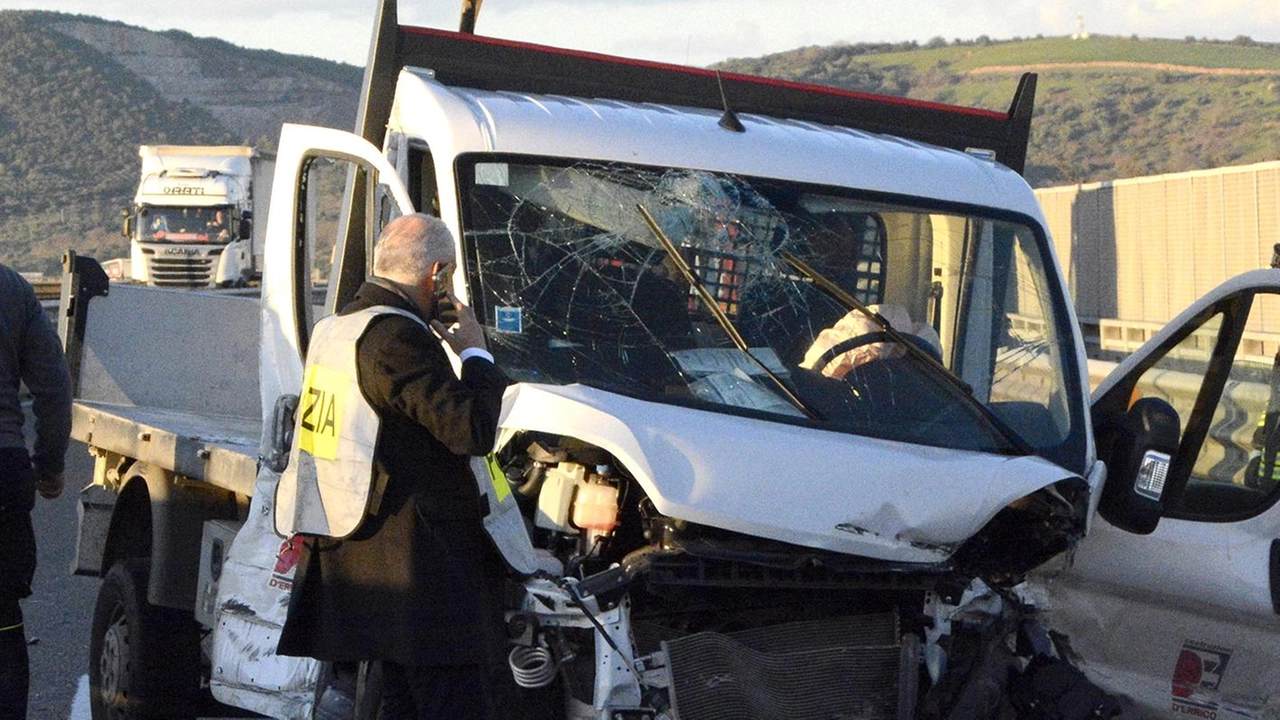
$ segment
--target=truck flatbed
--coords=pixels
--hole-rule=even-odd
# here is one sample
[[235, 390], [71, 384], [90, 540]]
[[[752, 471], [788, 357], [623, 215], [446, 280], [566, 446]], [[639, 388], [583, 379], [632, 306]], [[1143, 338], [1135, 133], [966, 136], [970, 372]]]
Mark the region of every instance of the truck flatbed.
[[78, 299], [91, 319], [71, 360], [76, 369], [72, 437], [98, 450], [117, 454], [170, 471], [185, 479], [207, 483], [250, 496], [257, 472], [261, 425], [258, 369], [260, 300], [254, 296], [112, 284], [104, 296], [81, 295]]
[[167, 409], [78, 400], [73, 407], [72, 437], [82, 442], [171, 470], [187, 479], [207, 482], [219, 487], [246, 495], [251, 494], [256, 476], [258, 450], [261, 434], [261, 422], [255, 419], [231, 416], [220, 416]]

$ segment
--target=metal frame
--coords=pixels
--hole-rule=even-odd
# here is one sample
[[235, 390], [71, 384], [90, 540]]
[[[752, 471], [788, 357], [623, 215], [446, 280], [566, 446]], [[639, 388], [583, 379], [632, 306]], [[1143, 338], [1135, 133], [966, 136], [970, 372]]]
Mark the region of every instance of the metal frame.
[[439, 81], [447, 85], [479, 89], [514, 91], [665, 104], [748, 113], [812, 122], [889, 135], [959, 150], [978, 149], [994, 151], [996, 160], [1019, 173], [1024, 170], [1037, 75], [1024, 73], [1007, 113], [842, 90], [828, 87], [562, 49], [434, 29], [399, 25], [396, 0], [381, 0], [362, 88], [363, 101], [354, 131], [379, 148], [383, 143], [399, 70], [407, 65], [432, 69]]

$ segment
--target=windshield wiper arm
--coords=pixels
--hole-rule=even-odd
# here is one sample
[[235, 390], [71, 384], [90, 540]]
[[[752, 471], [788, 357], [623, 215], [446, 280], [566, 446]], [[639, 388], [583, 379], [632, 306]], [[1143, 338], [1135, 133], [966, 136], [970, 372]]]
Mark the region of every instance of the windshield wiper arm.
[[988, 407], [974, 396], [971, 386], [935, 357], [926, 352], [896, 329], [885, 317], [873, 311], [839, 286], [791, 253], [783, 252], [780, 256], [821, 291], [845, 306], [847, 310], [856, 310], [877, 326], [892, 340], [903, 347], [908, 355], [921, 362], [943, 380], [943, 384], [951, 389], [973, 408], [1008, 442], [1017, 450], [1025, 454], [1033, 454], [1032, 448]]
[[724, 330], [736, 347], [740, 350], [769, 377], [786, 398], [810, 419], [818, 419], [816, 414], [805, 405], [767, 365], [753, 354], [737, 329], [717, 302], [705, 288], [700, 279], [680, 254], [674, 244], [657, 223], [644, 205], [636, 204], [637, 209], [658, 241], [699, 298]]

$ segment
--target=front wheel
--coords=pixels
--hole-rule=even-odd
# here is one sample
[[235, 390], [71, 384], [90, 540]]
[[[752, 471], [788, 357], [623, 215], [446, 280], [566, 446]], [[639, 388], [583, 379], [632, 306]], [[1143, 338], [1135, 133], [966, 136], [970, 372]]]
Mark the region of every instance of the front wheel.
[[117, 562], [106, 575], [98, 593], [90, 642], [90, 705], [93, 720], [148, 720], [156, 718], [196, 718], [199, 706], [201, 670], [200, 665], [200, 628], [189, 612], [150, 605], [146, 599], [149, 568], [148, 559], [134, 558]]

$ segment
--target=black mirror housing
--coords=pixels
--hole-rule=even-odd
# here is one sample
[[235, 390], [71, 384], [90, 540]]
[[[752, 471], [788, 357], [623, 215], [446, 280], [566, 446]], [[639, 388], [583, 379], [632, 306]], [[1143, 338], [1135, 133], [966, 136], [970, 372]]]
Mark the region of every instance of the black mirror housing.
[[1168, 402], [1157, 398], [1141, 398], [1134, 403], [1112, 430], [1115, 434], [1109, 456], [1104, 459], [1108, 467], [1108, 473], [1099, 506], [1099, 513], [1110, 523], [1135, 534], [1150, 534], [1156, 527], [1162, 514], [1165, 477], [1179, 444], [1181, 427], [1179, 414]]

